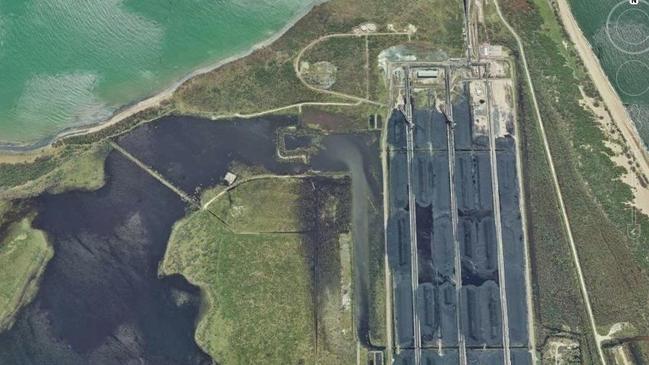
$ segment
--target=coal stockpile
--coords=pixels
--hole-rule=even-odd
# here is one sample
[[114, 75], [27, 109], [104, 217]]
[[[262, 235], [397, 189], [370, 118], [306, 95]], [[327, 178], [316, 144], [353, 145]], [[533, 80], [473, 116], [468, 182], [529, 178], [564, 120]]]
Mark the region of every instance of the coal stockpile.
[[[405, 318], [418, 321], [422, 364], [438, 364], [457, 363], [459, 339], [463, 337], [466, 347], [467, 361], [472, 364], [502, 364], [504, 360], [503, 306], [507, 306], [511, 360], [515, 364], [531, 364], [528, 348], [528, 335], [524, 251], [516, 163], [515, 140], [509, 135], [497, 139], [495, 144], [496, 160], [492, 162], [489, 137], [485, 132], [475, 133], [467, 88], [453, 106], [453, 124], [447, 122], [444, 115], [435, 109], [414, 111], [414, 151], [409, 169], [408, 162], [408, 126], [401, 112], [394, 112], [388, 128], [389, 156], [389, 211], [387, 239], [394, 280], [394, 309], [396, 344], [401, 350], [395, 359], [395, 364], [414, 364], [414, 351], [412, 347], [413, 323], [404, 323]], [[492, 163], [497, 163], [499, 221], [494, 210], [494, 191], [496, 176], [492, 176]], [[416, 293], [414, 307], [412, 300], [412, 253], [417, 255]], [[503, 243], [504, 273], [499, 272], [499, 238]], [[458, 253], [462, 271], [461, 282], [456, 282], [456, 260]], [[415, 205], [409, 208], [408, 181], [412, 183]], [[502, 298], [501, 279], [506, 284], [506, 296]], [[450, 147], [454, 157], [450, 160], [448, 141], [455, 141]], [[411, 223], [410, 209], [414, 210], [416, 219]], [[416, 224], [415, 236], [411, 238], [412, 223]], [[453, 179], [450, 175], [451, 165], [454, 169]], [[453, 202], [458, 211], [452, 211]], [[453, 221], [458, 223], [454, 232]], [[451, 132], [454, 140], [448, 139]]]
[[455, 286], [451, 283], [449, 277], [440, 284], [424, 283], [419, 285], [417, 292], [417, 312], [419, 313], [420, 327], [422, 342], [425, 346], [436, 346], [441, 339], [441, 346], [456, 346], [458, 333], [456, 318], [456, 303]]
[[391, 115], [388, 122], [388, 133], [387, 137], [388, 143], [391, 149], [406, 149], [407, 145], [406, 136], [406, 130], [405, 126], [407, 122], [405, 116], [399, 111], [394, 111]]
[[472, 131], [471, 115], [468, 97], [464, 94], [462, 94], [457, 102], [453, 106], [453, 120], [455, 123], [454, 133], [455, 147], [456, 150], [466, 150], [471, 148], [473, 144]]
[[412, 275], [410, 221], [408, 201], [408, 166], [406, 150], [406, 120], [401, 112], [395, 111], [389, 120], [388, 131], [388, 140], [391, 151], [389, 153], [389, 181], [390, 185], [389, 198], [389, 210], [388, 223], [386, 235], [390, 266], [393, 273], [394, 299], [395, 341], [402, 348], [414, 347], [414, 325]]
[[473, 117], [471, 112], [471, 108], [469, 103], [468, 88], [467, 84], [465, 83], [463, 88], [463, 92], [454, 103], [452, 108], [453, 112], [452, 118], [455, 123], [454, 134], [455, 138], [455, 150], [467, 150], [471, 149], [478, 150], [488, 150], [489, 146], [489, 140], [487, 135], [478, 135], [474, 134]]
[[430, 350], [422, 350], [421, 363], [423, 365], [453, 365], [459, 363], [459, 356], [457, 350], [451, 349], [445, 349], [441, 354], [436, 351]]
[[407, 156], [405, 151], [396, 151], [394, 152], [390, 152], [389, 166], [390, 172], [389, 176], [390, 192], [389, 196], [390, 202], [390, 208], [407, 210], [408, 201], [408, 188], [407, 165]]
[[497, 280], [496, 270], [497, 264], [497, 249], [495, 228], [492, 205], [493, 200], [491, 180], [489, 165], [489, 155], [485, 152], [458, 152], [456, 156], [456, 178], [455, 183], [459, 221], [458, 232], [458, 239], [462, 256], [464, 280], [463, 284], [479, 285], [488, 280]]
[[495, 347], [502, 346], [502, 333], [501, 308], [498, 285], [493, 281], [488, 281], [479, 286], [469, 285], [463, 286], [461, 300], [463, 331], [466, 341], [466, 346], [482, 346]]
[[[454, 349], [446, 349], [441, 354], [436, 350], [423, 350], [421, 353], [420, 365], [456, 365], [459, 361], [458, 351]], [[394, 365], [415, 365], [415, 355], [413, 350], [405, 350], [395, 356]]]
[[511, 349], [511, 364], [514, 365], [528, 365], [532, 364], [531, 354], [529, 352], [526, 348], [519, 348], [515, 349]]
[[405, 119], [400, 112], [395, 112], [390, 119], [388, 128], [389, 132], [388, 138], [392, 150], [389, 154], [389, 180], [391, 188], [389, 192], [389, 212], [386, 236], [388, 247], [390, 267], [393, 273], [394, 289], [394, 304], [395, 342], [401, 347], [414, 347], [413, 304], [413, 298], [411, 268], [411, 243], [408, 200], [408, 174], [407, 157], [405, 149], [406, 145]]
[[501, 221], [505, 267], [505, 277], [507, 289], [508, 312], [510, 336], [510, 342], [512, 346], [525, 346], [528, 342], [528, 325], [527, 321], [528, 309], [526, 304], [525, 261], [524, 245], [521, 215], [519, 207], [520, 194], [518, 186], [515, 151], [512, 145], [509, 150], [497, 151], [499, 188], [501, 207]]
[[472, 215], [477, 216], [484, 216], [492, 213], [493, 200], [489, 152], [485, 151], [456, 151], [455, 169], [456, 175], [455, 184], [458, 208], [462, 216]]
[[453, 280], [454, 274], [454, 250], [451, 214], [449, 166], [447, 148], [447, 125], [442, 113], [436, 110], [417, 111], [415, 113], [415, 149], [413, 164], [413, 186], [416, 203], [417, 251], [419, 275], [418, 279], [417, 302], [416, 308], [420, 324], [421, 342], [423, 346], [457, 346], [458, 337], [456, 288]]
[[448, 159], [448, 154], [445, 152], [436, 152], [433, 158], [433, 176], [432, 183], [434, 187], [432, 204], [433, 224], [432, 238], [431, 238], [433, 266], [440, 275], [447, 278], [446, 282], [450, 282], [449, 278], [454, 275], [454, 252], [453, 235], [450, 198], [450, 183]]
[[446, 120], [442, 113], [435, 109], [429, 109], [425, 110], [416, 110], [414, 118], [416, 126], [414, 132], [414, 136], [415, 148], [419, 150], [425, 149], [434, 150], [447, 150], [448, 145], [447, 140]]
[[[502, 332], [501, 305], [499, 295], [497, 263], [497, 242], [493, 208], [493, 195], [489, 151], [472, 150], [456, 151], [455, 170], [455, 185], [458, 213], [458, 240], [460, 247], [462, 263], [462, 275], [461, 308], [463, 331], [467, 346], [502, 346]], [[473, 148], [473, 144], [469, 142], [466, 146]]]
[[396, 330], [396, 340], [399, 345], [403, 347], [409, 347], [413, 346], [414, 337], [413, 316], [411, 265], [410, 243], [409, 220], [408, 213], [402, 210], [398, 210], [390, 214], [387, 233], [388, 247], [390, 258], [390, 265], [393, 273], [394, 297], [394, 315]]
[[493, 217], [486, 217], [479, 219], [468, 217], [462, 217], [459, 222], [458, 233], [458, 238], [461, 248], [463, 266], [462, 279], [464, 285], [480, 285], [489, 280], [494, 281], [498, 281], [497, 270], [497, 246], [494, 228]]
[[504, 354], [502, 349], [472, 349], [467, 352], [467, 363], [470, 365], [502, 365], [504, 362]]

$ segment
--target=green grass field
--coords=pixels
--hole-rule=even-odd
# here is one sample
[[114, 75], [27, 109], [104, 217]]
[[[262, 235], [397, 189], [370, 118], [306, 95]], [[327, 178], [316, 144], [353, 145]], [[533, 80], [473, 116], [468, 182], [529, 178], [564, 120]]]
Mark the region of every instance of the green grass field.
[[[339, 197], [329, 192], [340, 192], [346, 185], [345, 181], [334, 182], [332, 190], [323, 188], [324, 194], [316, 194], [319, 208], [314, 212], [303, 206], [305, 189], [311, 189], [311, 179], [263, 179], [245, 183], [220, 198], [204, 210], [193, 212], [175, 225], [161, 270], [164, 275], [179, 273], [203, 289], [206, 303], [196, 334], [198, 344], [219, 363], [234, 364], [278, 363], [289, 364], [331, 364], [351, 364], [355, 358], [351, 306], [343, 307], [343, 290], [351, 285], [350, 245], [347, 233], [323, 234], [326, 230], [318, 227], [341, 215]], [[284, 233], [306, 228], [313, 230], [314, 234]], [[228, 222], [229, 228], [213, 215], [219, 215]], [[233, 227], [247, 232], [234, 233]], [[342, 230], [349, 228], [341, 223]]]
[[302, 179], [286, 178], [268, 178], [242, 184], [234, 189], [229, 191], [223, 196], [209, 205], [208, 209], [224, 221], [234, 232], [285, 232], [299, 232], [303, 230], [301, 222], [295, 217], [299, 217], [299, 210], [300, 190], [303, 183]]
[[4, 236], [0, 241], [0, 332], [11, 326], [15, 315], [19, 309], [30, 301], [37, 292], [39, 280], [47, 263], [53, 257], [53, 251], [48, 243], [44, 232], [31, 228], [31, 218], [25, 218], [21, 221], [11, 224], [8, 228]]

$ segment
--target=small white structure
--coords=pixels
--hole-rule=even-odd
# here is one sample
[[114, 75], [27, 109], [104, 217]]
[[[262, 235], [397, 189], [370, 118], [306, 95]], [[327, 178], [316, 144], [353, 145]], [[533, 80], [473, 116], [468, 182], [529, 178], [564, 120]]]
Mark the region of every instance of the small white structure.
[[431, 69], [425, 69], [417, 70], [416, 74], [417, 78], [423, 79], [436, 78], [437, 78], [439, 74], [439, 70], [437, 68], [433, 68]]
[[486, 43], [481, 44], [479, 49], [480, 53], [480, 56], [486, 58], [499, 58], [504, 56], [504, 50], [502, 46], [498, 45], [493, 45]]
[[378, 26], [374, 23], [369, 22], [361, 24], [359, 26], [355, 27], [352, 29], [353, 33], [358, 34], [363, 34], [374, 33], [378, 30]]
[[227, 172], [224, 178], [224, 179], [228, 185], [231, 185], [236, 181], [237, 177], [238, 176], [230, 172]]

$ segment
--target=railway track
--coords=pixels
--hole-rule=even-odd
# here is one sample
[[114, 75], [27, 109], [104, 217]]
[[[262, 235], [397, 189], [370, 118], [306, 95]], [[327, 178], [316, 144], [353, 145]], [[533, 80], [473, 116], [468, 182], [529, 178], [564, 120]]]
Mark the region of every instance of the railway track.
[[446, 67], [444, 75], [446, 89], [444, 115], [447, 121], [447, 143], [449, 170], [449, 184], [451, 220], [454, 254], [455, 287], [456, 309], [456, 322], [458, 337], [458, 343], [459, 361], [460, 365], [467, 365], [466, 345], [464, 335], [462, 332], [461, 308], [462, 273], [461, 254], [460, 245], [458, 239], [458, 222], [457, 205], [455, 187], [455, 145], [453, 112], [452, 105], [450, 83], [451, 71], [451, 67]]
[[417, 313], [418, 268], [417, 237], [416, 210], [416, 201], [413, 186], [413, 162], [415, 146], [414, 145], [414, 127], [412, 97], [410, 87], [409, 68], [405, 68], [404, 84], [405, 98], [405, 113], [407, 124], [406, 132], [407, 134], [407, 154], [408, 200], [410, 227], [411, 253], [411, 275], [412, 297], [413, 329], [413, 333], [415, 360], [415, 365], [421, 364], [421, 337], [420, 322]]

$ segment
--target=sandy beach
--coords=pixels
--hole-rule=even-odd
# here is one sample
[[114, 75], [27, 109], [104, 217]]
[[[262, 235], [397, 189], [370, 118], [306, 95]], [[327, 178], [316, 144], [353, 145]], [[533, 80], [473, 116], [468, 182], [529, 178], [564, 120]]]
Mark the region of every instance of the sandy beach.
[[150, 108], [158, 106], [164, 101], [170, 99], [178, 88], [188, 80], [197, 76], [216, 70], [224, 65], [245, 57], [257, 50], [269, 46], [281, 37], [297, 23], [302, 18], [310, 12], [314, 7], [326, 2], [326, 0], [320, 0], [312, 2], [296, 15], [281, 29], [268, 38], [262, 41], [257, 43], [247, 50], [238, 54], [225, 58], [220, 59], [212, 64], [194, 70], [162, 91], [118, 110], [109, 118], [96, 123], [61, 132], [50, 140], [45, 146], [37, 146], [33, 148], [18, 146], [15, 148], [8, 147], [4, 148], [0, 145], [0, 163], [20, 163], [32, 161], [40, 156], [46, 155], [52, 150], [51, 145], [58, 140], [71, 136], [76, 136], [96, 132], [113, 125], [135, 114]]
[[[602, 99], [604, 104], [609, 111], [615, 124], [620, 131], [630, 151], [639, 165], [639, 169], [644, 175], [649, 176], [649, 154], [642, 141], [632, 120], [620, 98], [604, 71], [599, 61], [573, 15], [567, 0], [557, 0], [561, 20], [566, 30], [575, 46], [591, 77]], [[647, 205], [640, 208], [644, 211], [649, 211], [649, 203], [638, 198], [639, 191], [635, 191], [636, 195], [636, 205], [640, 204]], [[637, 187], [636, 190], [641, 189], [641, 187]]]

